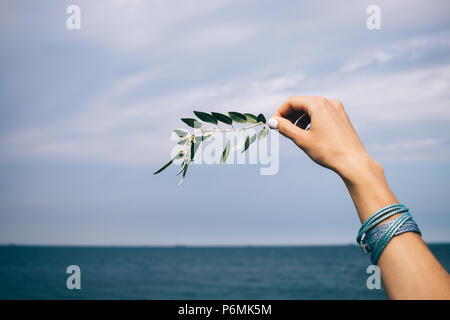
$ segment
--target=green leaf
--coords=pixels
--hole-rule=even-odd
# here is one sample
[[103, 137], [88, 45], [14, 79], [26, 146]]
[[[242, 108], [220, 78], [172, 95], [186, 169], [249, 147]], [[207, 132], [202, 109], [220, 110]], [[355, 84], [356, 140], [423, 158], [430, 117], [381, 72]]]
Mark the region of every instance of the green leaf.
[[256, 135], [255, 133], [252, 137], [248, 136], [247, 137], [245, 141], [244, 148], [241, 152], [242, 152], [242, 153], [246, 151], [249, 147], [256, 139]]
[[185, 145], [187, 140], [189, 139], [182, 139], [184, 140], [180, 140], [180, 141], [176, 143], [179, 145]]
[[201, 120], [208, 123], [216, 124], [218, 123], [216, 118], [215, 118], [211, 115], [207, 113], [198, 111], [194, 111], [194, 114]]
[[152, 174], [157, 174], [161, 172], [165, 169], [172, 164], [173, 160], [171, 160], [161, 168]]
[[183, 173], [182, 177], [178, 185], [181, 185], [183, 182], [185, 178], [187, 171], [189, 163], [186, 163], [185, 167], [184, 165]]
[[210, 134], [208, 135], [196, 136], [194, 140], [197, 142], [200, 141], [204, 141], [211, 137], [212, 135]]
[[173, 163], [174, 160], [179, 159], [184, 155], [183, 151], [180, 151], [176, 156], [161, 168], [152, 174], [157, 174], [161, 172]]
[[201, 142], [200, 140], [199, 142], [197, 142], [191, 143], [191, 148], [190, 159], [193, 160], [196, 152]]
[[259, 122], [266, 123], [266, 119], [263, 114], [259, 114], [257, 118], [257, 122]]
[[230, 151], [230, 141], [231, 140], [227, 139], [227, 142], [222, 154], [221, 160], [221, 164], [225, 163]]
[[184, 169], [188, 162], [187, 163], [187, 159], [185, 159], [185, 162], [184, 160], [181, 166], [181, 169], [178, 171], [176, 175], [178, 176]]
[[241, 151], [242, 153], [246, 151], [248, 148], [250, 144], [250, 138], [248, 135], [245, 140], [244, 147], [242, 151]]
[[269, 131], [268, 130], [266, 126], [265, 126], [259, 131], [258, 138], [259, 140], [263, 140], [268, 134]]
[[231, 118], [226, 115], [219, 113], [215, 112], [211, 112], [212, 116], [217, 120], [226, 124], [231, 125], [233, 121]]
[[258, 123], [257, 118], [255, 115], [248, 113], [244, 113], [244, 115], [249, 123], [253, 123], [254, 124]]
[[188, 132], [183, 130], [175, 129], [174, 131], [177, 135], [180, 138], [184, 138], [187, 134], [188, 136]]
[[182, 121], [189, 126], [193, 128], [199, 128], [203, 125], [195, 119], [191, 118], [182, 118], [181, 121]]
[[177, 176], [182, 172], [183, 172], [184, 169], [187, 164], [188, 162], [189, 164], [189, 160], [188, 159], [184, 159], [183, 164], [182, 162], [180, 170], [177, 172], [176, 176]]
[[228, 112], [229, 115], [233, 121], [240, 123], [245, 123], [247, 122], [247, 118], [242, 114], [237, 112]]

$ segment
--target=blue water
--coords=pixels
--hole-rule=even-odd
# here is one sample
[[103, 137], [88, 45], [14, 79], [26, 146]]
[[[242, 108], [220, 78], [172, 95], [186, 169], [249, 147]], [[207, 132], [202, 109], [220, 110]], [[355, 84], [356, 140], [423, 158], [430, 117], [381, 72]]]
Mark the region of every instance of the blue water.
[[[113, 247], [38, 247], [0, 246], [0, 299], [7, 299], [385, 299], [384, 290], [369, 290], [366, 286], [366, 268], [370, 263], [368, 257], [363, 255], [360, 249], [355, 246], [270, 247], [137, 247], [133, 248]], [[70, 265], [78, 265], [81, 269], [81, 290], [68, 290], [66, 286], [66, 268]], [[430, 245], [431, 249], [447, 270], [450, 270], [450, 244], [443, 245]]]

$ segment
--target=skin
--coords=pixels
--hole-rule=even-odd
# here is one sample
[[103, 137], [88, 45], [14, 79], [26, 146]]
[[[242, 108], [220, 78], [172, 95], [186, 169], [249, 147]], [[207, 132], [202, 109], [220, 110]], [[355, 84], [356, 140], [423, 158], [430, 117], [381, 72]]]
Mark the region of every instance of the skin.
[[[299, 96], [289, 98], [275, 113], [273, 117], [277, 120], [280, 133], [289, 138], [298, 146], [314, 161], [320, 165], [334, 171], [341, 177], [349, 192], [355, 206], [361, 222], [365, 221], [370, 215], [381, 208], [391, 204], [399, 203], [388, 184], [384, 174], [384, 168], [369, 155], [352, 125], [343, 105], [339, 101], [316, 97]], [[418, 234], [412, 232], [409, 232], [393, 237], [384, 250], [379, 259], [378, 264], [386, 293], [389, 299], [450, 299], [450, 276], [434, 256]], [[294, 125], [295, 120], [306, 112], [312, 121], [309, 130], [304, 130], [305, 125], [304, 121]], [[398, 217], [394, 215], [391, 219]]]

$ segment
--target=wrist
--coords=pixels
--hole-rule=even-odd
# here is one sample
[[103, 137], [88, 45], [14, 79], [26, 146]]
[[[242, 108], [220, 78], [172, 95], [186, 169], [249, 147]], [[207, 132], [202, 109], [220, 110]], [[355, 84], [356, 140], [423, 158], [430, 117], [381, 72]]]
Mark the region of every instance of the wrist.
[[357, 185], [364, 181], [385, 180], [384, 169], [380, 163], [375, 160], [367, 153], [364, 153], [357, 156], [350, 156], [348, 160], [336, 171], [346, 184], [353, 185]]
[[383, 167], [376, 161], [367, 154], [358, 158], [354, 157], [352, 161], [347, 162], [347, 166], [338, 172], [345, 184], [356, 206], [361, 222], [363, 222], [374, 212], [390, 204], [399, 203], [389, 186], [386, 180]]

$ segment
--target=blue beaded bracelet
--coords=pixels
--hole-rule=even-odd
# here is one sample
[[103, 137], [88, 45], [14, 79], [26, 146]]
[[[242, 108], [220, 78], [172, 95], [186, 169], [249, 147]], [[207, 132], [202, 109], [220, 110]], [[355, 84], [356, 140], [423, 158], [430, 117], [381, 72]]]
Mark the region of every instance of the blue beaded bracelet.
[[[370, 216], [362, 225], [358, 233], [356, 240], [366, 254], [370, 252], [372, 263], [376, 264], [382, 252], [389, 242], [393, 237], [406, 232], [414, 232], [422, 235], [417, 225], [412, 218], [407, 207], [400, 204], [392, 204], [379, 210]], [[395, 219], [377, 226], [378, 223], [396, 214], [402, 214]]]
[[[378, 241], [382, 238], [383, 234], [387, 231], [388, 227], [394, 223], [394, 220], [391, 220], [374, 228], [367, 232], [364, 240], [367, 245], [369, 253], [371, 252], [375, 246]], [[406, 232], [414, 232], [420, 235], [422, 234], [416, 223], [412, 218], [403, 224], [393, 235], [396, 236]]]
[[382, 237], [376, 244], [374, 248], [371, 253], [371, 260], [373, 265], [377, 264], [379, 257], [386, 246], [393, 237], [396, 231], [408, 220], [412, 218], [409, 212], [405, 212], [400, 216], [395, 219], [393, 224], [392, 225], [388, 227], [386, 231]]
[[361, 226], [357, 236], [356, 241], [359, 244], [361, 244], [361, 241], [368, 230], [369, 230], [384, 220], [396, 214], [401, 213], [408, 211], [408, 208], [401, 204], [392, 204], [381, 209], [376, 212], [369, 217]]

